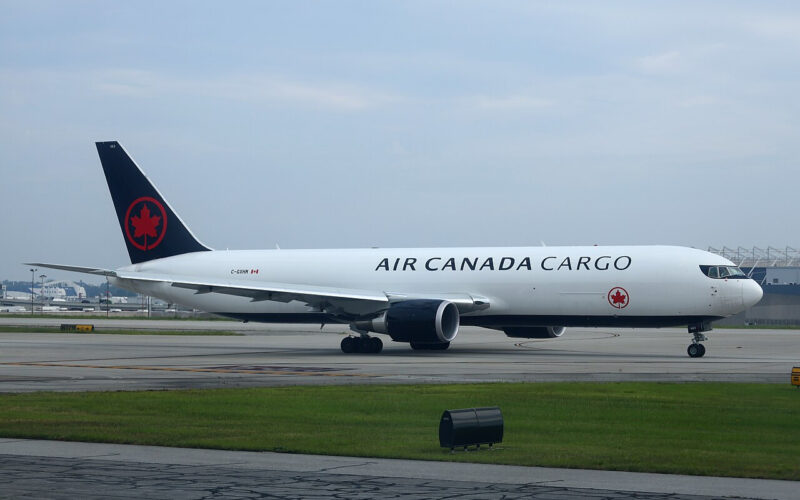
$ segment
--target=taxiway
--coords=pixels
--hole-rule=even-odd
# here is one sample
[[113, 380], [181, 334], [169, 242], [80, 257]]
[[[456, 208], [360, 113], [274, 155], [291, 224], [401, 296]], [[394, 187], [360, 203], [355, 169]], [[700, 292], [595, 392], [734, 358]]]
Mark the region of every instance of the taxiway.
[[[338, 345], [347, 328], [340, 325], [323, 327], [251, 324], [233, 322], [92, 320], [99, 330], [97, 334], [0, 333], [0, 392], [122, 390], [268, 386], [302, 384], [437, 383], [520, 381], [685, 381], [788, 382], [791, 367], [800, 363], [800, 330], [717, 330], [710, 332], [706, 357], [692, 360], [684, 352], [690, 337], [683, 329], [628, 330], [620, 329], [569, 329], [562, 338], [542, 340], [511, 339], [499, 332], [479, 328], [463, 327], [449, 351], [418, 352], [384, 337], [385, 347], [381, 354], [342, 354]], [[155, 329], [226, 330], [241, 332], [243, 336], [193, 336], [103, 335], [102, 328], [138, 328], [144, 326]], [[18, 318], [0, 318], [0, 324], [26, 323]], [[30, 320], [38, 324], [63, 320]]]

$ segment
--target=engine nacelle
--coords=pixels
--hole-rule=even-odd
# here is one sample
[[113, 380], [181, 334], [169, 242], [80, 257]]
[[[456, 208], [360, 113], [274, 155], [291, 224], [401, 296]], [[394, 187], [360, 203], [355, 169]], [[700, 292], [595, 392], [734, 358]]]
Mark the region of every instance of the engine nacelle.
[[566, 328], [562, 326], [560, 327], [509, 327], [502, 329], [508, 337], [515, 338], [556, 338], [562, 336], [566, 329]]
[[448, 343], [456, 337], [460, 322], [460, 318], [457, 306], [450, 301], [425, 299], [415, 299], [393, 303], [386, 312], [377, 318], [365, 321], [357, 321], [352, 324], [358, 329], [389, 334], [394, 341], [405, 342], [413, 342], [417, 344], [441, 344]]

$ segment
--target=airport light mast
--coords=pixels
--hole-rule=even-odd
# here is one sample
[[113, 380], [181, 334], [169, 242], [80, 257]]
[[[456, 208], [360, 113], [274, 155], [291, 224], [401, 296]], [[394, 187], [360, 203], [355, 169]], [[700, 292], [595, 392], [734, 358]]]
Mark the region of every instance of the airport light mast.
[[43, 274], [41, 275], [40, 276], [41, 282], [40, 297], [42, 300], [42, 312], [44, 312], [44, 281], [47, 275]]
[[30, 270], [32, 274], [31, 285], [31, 314], [33, 317], [34, 313], [34, 286], [35, 272], [39, 269], [35, 268], [31, 268]]

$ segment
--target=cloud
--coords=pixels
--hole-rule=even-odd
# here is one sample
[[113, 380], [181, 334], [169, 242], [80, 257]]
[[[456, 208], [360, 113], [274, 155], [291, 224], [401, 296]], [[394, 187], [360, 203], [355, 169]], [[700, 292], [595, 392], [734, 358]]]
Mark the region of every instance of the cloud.
[[760, 16], [748, 20], [746, 26], [754, 33], [762, 37], [796, 43], [800, 42], [800, 17], [789, 15], [778, 17], [774, 16], [770, 17]]
[[696, 79], [703, 74], [702, 80], [706, 80], [716, 74], [729, 74], [738, 70], [742, 56], [741, 48], [733, 48], [728, 43], [718, 42], [709, 43], [681, 44], [680, 48], [643, 56], [635, 59], [634, 66], [639, 72], [649, 75], [658, 76], [682, 76], [691, 75], [692, 79]]
[[348, 84], [323, 82], [304, 82], [283, 77], [265, 74], [232, 74], [209, 78], [185, 78], [151, 72], [132, 70], [110, 70], [95, 73], [92, 78], [94, 88], [106, 94], [131, 97], [152, 97], [175, 94], [212, 98], [276, 104], [287, 103], [344, 111], [358, 111], [376, 107], [397, 100], [395, 96]]
[[59, 92], [70, 86], [106, 96], [127, 98], [152, 99], [178, 96], [244, 101], [255, 104], [280, 105], [294, 105], [338, 111], [359, 111], [375, 108], [398, 101], [400, 97], [361, 86], [346, 83], [323, 81], [310, 82], [269, 74], [232, 74], [210, 77], [190, 77], [133, 69], [118, 69], [77, 71], [35, 70], [1, 70], [0, 75], [5, 83], [1, 86], [7, 90], [5, 99], [41, 91], [42, 86], [47, 87], [58, 81]]
[[554, 106], [555, 102], [551, 100], [533, 96], [521, 94], [516, 95], [498, 96], [478, 96], [466, 99], [470, 106], [481, 110], [500, 111], [519, 111], [521, 112], [542, 110]]
[[680, 52], [674, 50], [658, 54], [641, 57], [637, 61], [637, 65], [641, 71], [651, 74], [666, 74], [679, 72], [683, 68], [684, 62]]
[[716, 96], [710, 95], [693, 95], [682, 99], [678, 99], [676, 103], [679, 106], [684, 108], [707, 107], [723, 104], [723, 100]]

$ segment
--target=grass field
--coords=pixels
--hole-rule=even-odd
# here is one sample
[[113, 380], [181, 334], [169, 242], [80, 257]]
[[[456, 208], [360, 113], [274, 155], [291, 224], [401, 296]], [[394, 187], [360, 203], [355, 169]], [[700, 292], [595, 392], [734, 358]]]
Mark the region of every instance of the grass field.
[[167, 335], [190, 336], [239, 336], [243, 334], [229, 331], [217, 330], [172, 330], [138, 329], [119, 329], [96, 327], [94, 331], [85, 333], [72, 331], [68, 332], [61, 331], [60, 327], [36, 326], [12, 326], [0, 325], [0, 333], [47, 333], [88, 335], [97, 334], [132, 335]]
[[[193, 391], [0, 394], [0, 436], [209, 448], [384, 457], [729, 476], [800, 479], [800, 390], [785, 385], [700, 383], [694, 384], [650, 383], [539, 383], [521, 384], [419, 385], [298, 387]], [[500, 405], [505, 418], [505, 438], [498, 450], [452, 454], [438, 446], [438, 421], [444, 409]]]

